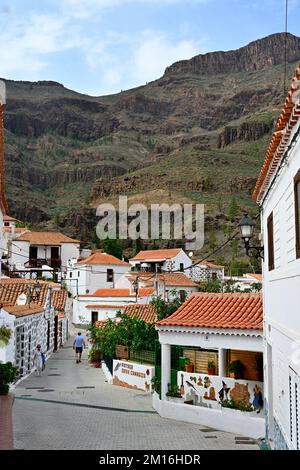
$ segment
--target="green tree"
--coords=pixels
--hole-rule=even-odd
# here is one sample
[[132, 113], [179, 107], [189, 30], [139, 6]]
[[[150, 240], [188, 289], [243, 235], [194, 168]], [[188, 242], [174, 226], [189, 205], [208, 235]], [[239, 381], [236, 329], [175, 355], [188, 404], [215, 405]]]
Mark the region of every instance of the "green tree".
[[177, 291], [173, 290], [174, 291], [170, 291], [171, 296], [171, 300], [167, 301], [162, 298], [163, 297], [158, 296], [152, 299], [151, 304], [155, 306], [157, 312], [157, 316], [158, 320], [161, 320], [169, 316], [173, 313], [183, 304], [184, 300], [182, 300], [177, 292]]
[[222, 284], [220, 280], [215, 279], [211, 279], [204, 283], [201, 283], [199, 290], [201, 292], [215, 292], [217, 293], [222, 292]]
[[110, 254], [120, 259], [122, 259], [123, 255], [123, 244], [121, 240], [117, 239], [105, 239], [107, 240], [103, 240], [101, 244], [103, 249], [104, 249], [105, 253]]

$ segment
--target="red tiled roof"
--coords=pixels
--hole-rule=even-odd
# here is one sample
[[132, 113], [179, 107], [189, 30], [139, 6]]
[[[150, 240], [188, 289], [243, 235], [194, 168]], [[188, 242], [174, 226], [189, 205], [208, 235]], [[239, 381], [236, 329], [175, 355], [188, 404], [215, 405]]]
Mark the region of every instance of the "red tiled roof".
[[194, 287], [197, 287], [197, 284], [194, 282], [183, 273], [174, 273], [170, 272], [162, 273], [158, 273], [155, 275], [154, 273], [133, 271], [135, 272], [130, 272], [128, 277], [134, 279], [138, 278], [141, 282], [149, 283], [149, 286], [153, 286], [156, 279], [164, 282], [166, 286]]
[[248, 273], [244, 275], [245, 277], [250, 278], [248, 277], [253, 278], [259, 282], [262, 282], [262, 274], [252, 273]]
[[123, 313], [131, 317], [138, 318], [141, 320], [145, 321], [145, 322], [153, 324], [157, 319], [157, 313], [154, 305], [150, 304], [133, 304], [126, 306], [126, 307]]
[[30, 307], [29, 305], [24, 305], [16, 306], [18, 305], [10, 306], [4, 306], [4, 310], [13, 315], [16, 317], [21, 317], [29, 315], [38, 313], [42, 313], [45, 309], [41, 306], [33, 305], [31, 303]]
[[117, 258], [112, 255], [104, 253], [96, 252], [84, 259], [83, 259], [76, 263], [77, 264], [87, 264], [108, 265], [120, 265], [130, 267], [129, 263], [128, 263]]
[[67, 291], [65, 290], [58, 290], [60, 291], [53, 290], [52, 293], [52, 303], [56, 311], [64, 311], [65, 309], [67, 298]]
[[[30, 284], [34, 284], [34, 281], [30, 280], [20, 279], [4, 279], [0, 278], [0, 303], [12, 305], [15, 305], [19, 296], [24, 293], [27, 295], [28, 294], [27, 285]], [[45, 303], [48, 286], [47, 282], [40, 282], [41, 288], [39, 299], [30, 303], [33, 304], [43, 306]]]
[[217, 328], [240, 329], [250, 329], [261, 330], [263, 326], [263, 313], [262, 298], [260, 294], [248, 293], [195, 293], [189, 297], [185, 303], [173, 314], [165, 319], [157, 323], [158, 326], [177, 326], [196, 327]]
[[295, 71], [295, 73], [290, 90], [284, 104], [282, 112], [278, 120], [268, 149], [265, 156], [265, 160], [263, 165], [253, 193], [253, 199], [260, 202], [264, 195], [268, 186], [280, 163], [282, 157], [285, 152], [288, 143], [293, 129], [299, 121], [300, 111], [300, 104], [299, 99], [295, 100], [294, 95], [299, 89], [300, 71], [300, 62]]
[[[136, 297], [135, 293], [131, 293], [130, 289], [107, 288], [106, 288], [102, 288], [95, 291], [94, 294], [88, 295], [80, 295], [80, 297]], [[139, 291], [139, 297], [146, 297], [154, 293], [154, 288], [150, 287], [145, 287], [147, 288], [140, 288]]]
[[220, 265], [218, 265], [210, 261], [206, 260], [197, 260], [193, 261], [193, 264], [197, 262], [199, 266], [204, 265], [208, 267], [208, 268], [215, 269], [224, 269], [224, 266]]
[[131, 259], [134, 260], [141, 260], [148, 261], [146, 260], [153, 261], [159, 261], [163, 260], [170, 259], [178, 255], [181, 250], [181, 248], [178, 248], [174, 249], [170, 249], [152, 250], [148, 250], [140, 251], [136, 256]]
[[27, 241], [32, 244], [41, 245], [59, 245], [63, 243], [71, 243], [80, 244], [79, 240], [73, 239], [61, 233], [57, 232], [52, 232], [48, 231], [42, 232], [30, 232], [30, 231], [16, 238], [15, 237], [15, 241]]

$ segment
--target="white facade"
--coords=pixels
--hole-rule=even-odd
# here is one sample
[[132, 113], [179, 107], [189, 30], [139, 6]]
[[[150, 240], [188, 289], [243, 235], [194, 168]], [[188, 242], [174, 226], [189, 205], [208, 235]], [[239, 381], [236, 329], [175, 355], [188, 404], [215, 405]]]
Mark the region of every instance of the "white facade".
[[[249, 401], [253, 401], [253, 390], [256, 385], [263, 391], [263, 383], [231, 379], [226, 374], [226, 349], [245, 351], [263, 352], [262, 330], [245, 330], [189, 327], [158, 326], [159, 338], [161, 345], [162, 360], [161, 365], [161, 399], [154, 393], [153, 400], [153, 406], [160, 415], [164, 417], [206, 426], [255, 438], [264, 438], [265, 427], [264, 418], [253, 412], [242, 412], [238, 410], [229, 410], [221, 406], [218, 395], [224, 381], [231, 391], [236, 387], [246, 387], [249, 392]], [[192, 373], [178, 372], [177, 383], [178, 387], [183, 386], [182, 397], [176, 403], [167, 397], [168, 388], [171, 372], [171, 345], [191, 346], [206, 349], [216, 350], [218, 352], [219, 374], [211, 376]], [[194, 406], [183, 403], [186, 398], [192, 398]], [[196, 379], [197, 387], [189, 385], [192, 378]], [[213, 388], [213, 400], [210, 394]], [[201, 382], [198, 381], [201, 376]]]
[[[165, 255], [158, 261], [149, 254], [149, 258], [143, 260], [139, 260], [131, 259], [129, 261], [133, 269], [142, 270], [153, 269], [155, 272], [155, 267], [157, 267], [157, 271], [161, 270], [164, 271], [180, 271], [188, 267], [192, 264], [191, 258], [181, 249], [178, 254], [167, 259]], [[157, 250], [158, 254], [161, 250]], [[166, 249], [161, 251], [167, 251]]]
[[46, 260], [51, 260], [51, 247], [58, 247], [59, 249], [61, 264], [62, 271], [66, 271], [68, 266], [69, 260], [73, 258], [78, 259], [80, 251], [80, 247], [79, 243], [67, 243], [55, 244], [51, 246], [47, 245], [39, 245], [22, 240], [14, 239], [13, 243], [14, 243], [12, 252], [11, 257], [9, 261], [11, 268], [16, 269], [22, 270], [28, 266], [30, 246], [37, 246], [37, 259]]
[[195, 265], [191, 269], [187, 270], [186, 274], [195, 282], [206, 282], [210, 280], [215, 280], [224, 281], [224, 267], [222, 266], [213, 265], [212, 263], [208, 264], [203, 262]]
[[[68, 268], [66, 275], [66, 284], [69, 292], [74, 296], [89, 294], [93, 294], [97, 289], [106, 288], [113, 288], [119, 285], [119, 282], [124, 275], [129, 270], [129, 266], [109, 264], [105, 265], [101, 264], [94, 264], [72, 263]], [[108, 280], [108, 270], [113, 270], [113, 281]]]
[[[294, 178], [300, 168], [300, 145], [299, 140], [288, 156], [288, 164], [283, 167], [262, 206], [262, 223], [265, 258], [263, 269], [264, 289], [264, 312], [266, 344], [266, 362], [265, 366], [266, 380], [266, 396], [268, 404], [268, 419], [267, 428], [270, 438], [274, 440], [275, 448], [300, 448], [300, 420], [299, 416], [300, 400], [300, 357], [299, 353], [300, 335], [300, 259], [296, 258]], [[267, 221], [271, 213], [273, 213], [274, 235], [274, 257], [275, 269], [269, 271], [268, 262], [268, 246]], [[294, 129], [293, 135], [299, 126]]]

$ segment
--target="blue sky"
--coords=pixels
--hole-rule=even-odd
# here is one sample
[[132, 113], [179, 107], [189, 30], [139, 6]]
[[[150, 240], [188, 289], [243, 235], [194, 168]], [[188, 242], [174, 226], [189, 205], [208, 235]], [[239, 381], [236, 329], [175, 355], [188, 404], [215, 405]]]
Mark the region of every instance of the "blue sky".
[[[226, 50], [238, 48], [253, 40], [284, 29], [285, 0], [16, 0], [0, 0], [0, 77], [18, 80], [55, 80], [74, 90], [93, 95], [100, 95], [112, 93], [137, 86], [160, 77], [167, 66], [180, 59], [187, 59], [197, 54], [218, 50]], [[290, 0], [289, 31], [299, 35], [300, 0]]]

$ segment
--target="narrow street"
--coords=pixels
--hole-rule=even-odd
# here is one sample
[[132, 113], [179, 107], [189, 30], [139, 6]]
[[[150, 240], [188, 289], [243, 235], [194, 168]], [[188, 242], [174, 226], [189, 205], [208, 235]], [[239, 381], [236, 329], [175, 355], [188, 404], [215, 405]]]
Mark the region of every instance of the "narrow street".
[[176, 449], [202, 450], [207, 449], [258, 449], [258, 445], [250, 440], [241, 442], [237, 436], [203, 427], [161, 418], [151, 407], [151, 395], [141, 392], [126, 389], [108, 384], [101, 369], [95, 369], [88, 364], [86, 350], [81, 364], [75, 364], [73, 348], [71, 338], [64, 348], [53, 354], [47, 362], [47, 366], [41, 378], [32, 374], [15, 388], [15, 400], [13, 408], [14, 440], [14, 449], [91, 449], [106, 450], [149, 449], [153, 450]]

